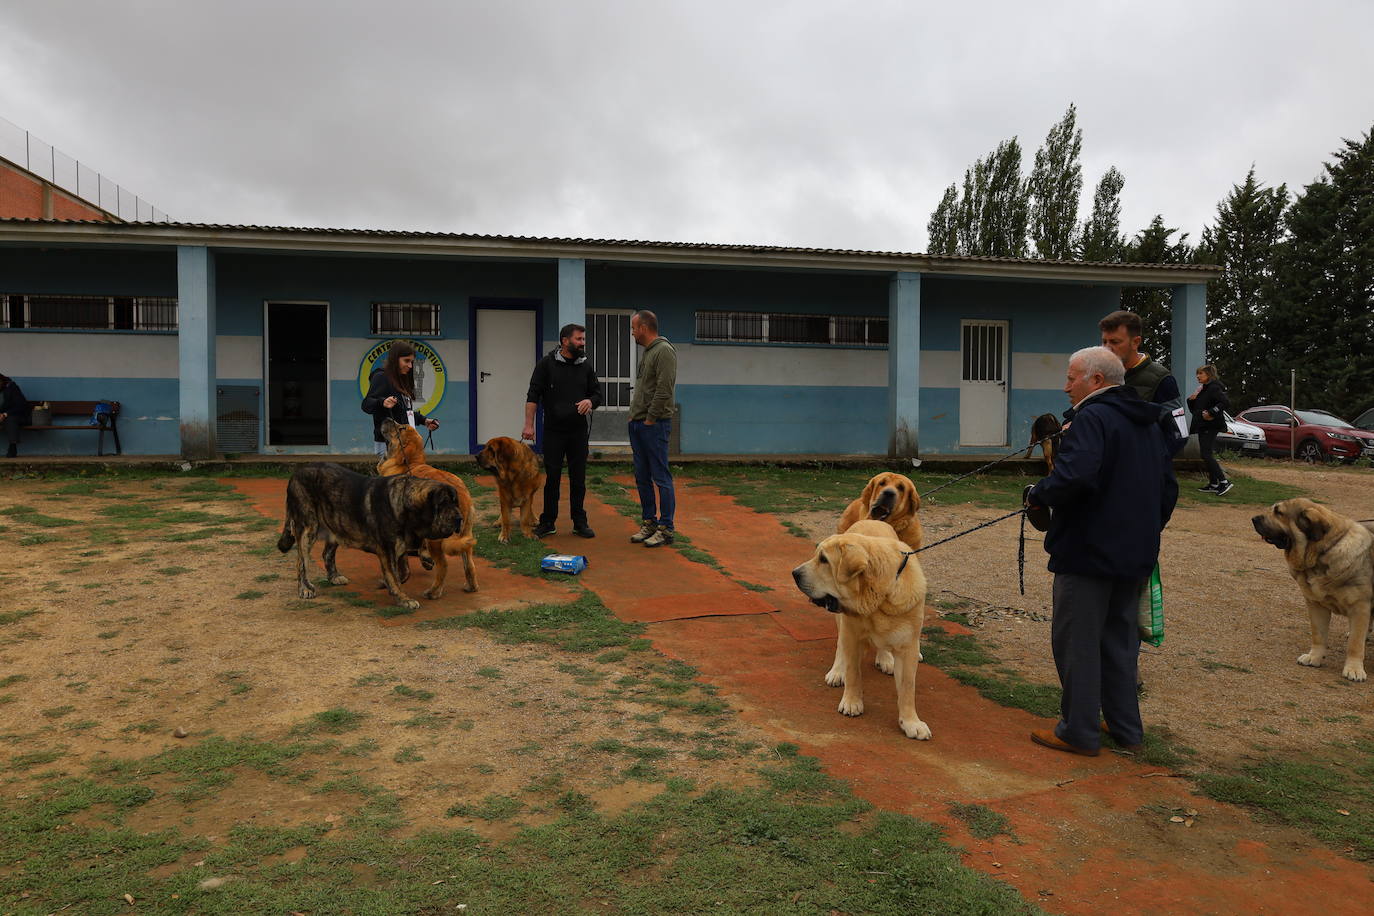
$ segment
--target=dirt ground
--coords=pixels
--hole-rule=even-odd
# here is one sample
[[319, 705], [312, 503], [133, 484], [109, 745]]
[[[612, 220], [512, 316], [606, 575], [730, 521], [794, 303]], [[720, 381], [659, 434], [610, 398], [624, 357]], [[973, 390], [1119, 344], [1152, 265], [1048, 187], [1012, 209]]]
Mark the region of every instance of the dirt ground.
[[[1258, 505], [1180, 504], [1163, 536], [1161, 566], [1165, 597], [1166, 633], [1162, 647], [1142, 647], [1142, 711], [1147, 727], [1167, 727], [1177, 741], [1197, 750], [1206, 762], [1229, 764], [1260, 751], [1296, 751], [1319, 744], [1369, 736], [1374, 719], [1374, 680], [1357, 685], [1341, 677], [1340, 662], [1348, 630], [1344, 617], [1332, 619], [1331, 642], [1337, 649], [1322, 668], [1300, 667], [1295, 659], [1309, 648], [1308, 618], [1303, 601], [1279, 550], [1261, 541], [1250, 524]], [[966, 613], [978, 636], [1008, 668], [1036, 682], [1057, 684], [1049, 643], [1051, 580], [1039, 534], [1027, 527], [1025, 596], [1018, 589], [1016, 520], [1010, 520], [921, 554], [933, 609]], [[1244, 475], [1297, 487], [1341, 513], [1359, 519], [1374, 518], [1374, 472], [1364, 469], [1318, 467], [1254, 460], [1232, 462]], [[1000, 510], [940, 504], [937, 498], [921, 507], [927, 543], [1000, 515]], [[834, 531], [831, 513], [808, 513], [793, 519], [818, 538]], [[1180, 481], [1182, 487], [1198, 486], [1198, 482]]]
[[[491, 796], [520, 796], [542, 786], [545, 800], [574, 789], [609, 814], [657, 794], [673, 776], [688, 776], [699, 785], [751, 783], [767, 740], [743, 723], [635, 702], [633, 684], [664, 677], [665, 660], [651, 651], [578, 654], [540, 646], [503, 645], [479, 630], [421, 630], [378, 618], [390, 601], [369, 582], [357, 590], [327, 589], [313, 602], [296, 599], [293, 562], [276, 551], [277, 527], [211, 481], [121, 481], [99, 484], [12, 480], [0, 490], [0, 542], [8, 559], [0, 579], [0, 791], [23, 798], [39, 772], [79, 775], [106, 762], [144, 757], [215, 734], [289, 744], [316, 714], [340, 708], [362, 715], [356, 726], [336, 735], [316, 729], [308, 740], [333, 739], [339, 747], [318, 760], [322, 775], [380, 786], [401, 798], [409, 831], [465, 826], [496, 839], [557, 816], [551, 805], [534, 803], [510, 821], [450, 815], [452, 805], [479, 806]], [[259, 816], [276, 826], [340, 820], [360, 802], [355, 792], [326, 792], [245, 770], [235, 777], [247, 789], [185, 804], [153, 776], [154, 800], [128, 815], [129, 826], [141, 831], [179, 825], [212, 837]], [[651, 745], [669, 750], [652, 761], [652, 778], [627, 778], [633, 748]], [[478, 561], [488, 583], [511, 574]], [[477, 508], [493, 515], [491, 494], [480, 497]], [[37, 753], [54, 758], [36, 767], [25, 762]], [[687, 697], [704, 696], [701, 686], [683, 686]]]

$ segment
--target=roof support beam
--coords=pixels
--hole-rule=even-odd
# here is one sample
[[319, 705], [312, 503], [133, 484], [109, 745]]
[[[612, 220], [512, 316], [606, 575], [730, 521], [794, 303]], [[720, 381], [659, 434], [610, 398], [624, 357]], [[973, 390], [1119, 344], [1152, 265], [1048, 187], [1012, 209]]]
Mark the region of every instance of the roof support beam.
[[216, 315], [214, 254], [205, 246], [179, 246], [177, 250], [179, 391], [180, 454], [189, 459], [211, 459], [216, 457]]

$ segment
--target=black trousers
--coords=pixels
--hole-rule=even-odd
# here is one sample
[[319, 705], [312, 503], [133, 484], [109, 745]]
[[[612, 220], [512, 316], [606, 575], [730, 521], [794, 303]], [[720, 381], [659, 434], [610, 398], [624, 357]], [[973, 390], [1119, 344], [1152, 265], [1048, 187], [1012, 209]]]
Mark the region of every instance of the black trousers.
[[1136, 613], [1143, 580], [1134, 578], [1108, 578], [1056, 572], [1052, 587], [1052, 649], [1062, 688], [1061, 719], [1055, 730], [1058, 737], [1080, 748], [1096, 748], [1100, 746], [1099, 711], [1112, 729], [1114, 738], [1125, 744], [1141, 743], [1143, 733], [1137, 694], [1137, 671], [1140, 640]]
[[540, 523], [552, 525], [558, 517], [563, 467], [566, 461], [568, 471], [570, 517], [575, 528], [587, 525], [585, 505], [587, 459], [589, 455], [589, 424], [582, 422], [570, 428], [556, 427], [545, 427], [543, 441], [546, 478]]
[[20, 432], [22, 425], [21, 417], [14, 415], [8, 415], [3, 422], [3, 428], [7, 444], [16, 445], [20, 442]]
[[1210, 483], [1216, 484], [1226, 479], [1226, 476], [1215, 456], [1215, 442], [1220, 430], [1205, 430], [1198, 433], [1198, 437], [1201, 456], [1208, 470]]

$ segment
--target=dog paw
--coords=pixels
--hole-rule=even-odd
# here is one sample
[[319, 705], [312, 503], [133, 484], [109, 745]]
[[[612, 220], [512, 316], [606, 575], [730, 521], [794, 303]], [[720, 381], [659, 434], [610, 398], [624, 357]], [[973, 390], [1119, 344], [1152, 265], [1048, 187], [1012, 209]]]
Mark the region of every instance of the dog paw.
[[1321, 667], [1324, 659], [1324, 653], [1309, 652], [1298, 657], [1297, 663], [1301, 665], [1315, 667]]
[[1366, 680], [1366, 673], [1361, 663], [1347, 662], [1344, 667], [1342, 674], [1347, 679], [1356, 682], [1362, 682]]
[[887, 675], [892, 675], [895, 669], [895, 664], [893, 654], [889, 651], [880, 651], [876, 654], [875, 661], [875, 666], [883, 673]]
[[924, 662], [924, 657], [923, 652], [922, 652], [918, 650], [918, 662]]
[[443, 588], [437, 589], [432, 588], [427, 590], [423, 593], [425, 597], [432, 600], [441, 598], [444, 593]]
[[465, 593], [474, 593], [478, 591], [478, 587], [474, 584], [475, 585], [467, 585], [462, 588]]
[[299, 597], [303, 599], [314, 599], [317, 595], [317, 590], [312, 586], [306, 586], [299, 589]]
[[503, 544], [508, 544], [510, 541], [509, 535], [504, 533], [498, 536], [498, 541]]
[[825, 675], [824, 681], [827, 686], [834, 687], [838, 687], [843, 686], [845, 682], [844, 671], [842, 667], [837, 665], [832, 667]]
[[422, 567], [426, 570], [432, 570], [434, 566], [434, 561], [432, 557], [425, 555], [421, 555], [420, 559]]
[[841, 700], [837, 710], [844, 715], [854, 717], [862, 715], [864, 711], [864, 704], [862, 699], [850, 699], [846, 698]]
[[329, 578], [330, 583], [336, 586], [340, 586], [349, 584], [349, 579], [345, 576], [341, 574], [338, 574]]
[[404, 598], [397, 601], [398, 606], [411, 610], [416, 610], [420, 608], [419, 601], [412, 598]]
[[905, 719], [899, 719], [899, 725], [904, 734], [909, 738], [919, 740], [930, 740], [932, 733], [928, 725], [918, 718], [909, 720]]

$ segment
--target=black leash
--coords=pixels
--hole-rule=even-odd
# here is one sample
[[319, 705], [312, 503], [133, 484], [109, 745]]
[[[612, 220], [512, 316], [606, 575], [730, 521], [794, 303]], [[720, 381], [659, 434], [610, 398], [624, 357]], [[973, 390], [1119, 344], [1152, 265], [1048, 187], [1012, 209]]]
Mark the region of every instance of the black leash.
[[899, 578], [907, 564], [910, 557], [916, 554], [993, 525], [1017, 515], [1022, 517], [1020, 539], [1018, 551], [1018, 563], [1020, 579], [1021, 594], [1024, 595], [1025, 539], [1024, 529], [1026, 512], [1025, 508], [1020, 508], [1004, 515], [942, 539], [912, 551], [902, 551], [903, 557], [896, 574]]
[[1038, 446], [1042, 447], [1045, 442], [1062, 437], [1065, 431], [1061, 430], [1029, 445], [1018, 449], [971, 471], [950, 480], [936, 487], [921, 494], [922, 501], [927, 499], [936, 492], [968, 478], [981, 473], [994, 466], [1031, 450]]
[[433, 447], [433, 428], [428, 428], [427, 426], [428, 432], [427, 443], [426, 447], [426, 451], [432, 451]]

